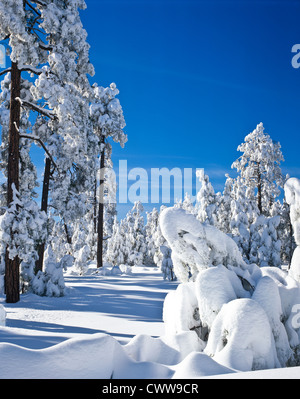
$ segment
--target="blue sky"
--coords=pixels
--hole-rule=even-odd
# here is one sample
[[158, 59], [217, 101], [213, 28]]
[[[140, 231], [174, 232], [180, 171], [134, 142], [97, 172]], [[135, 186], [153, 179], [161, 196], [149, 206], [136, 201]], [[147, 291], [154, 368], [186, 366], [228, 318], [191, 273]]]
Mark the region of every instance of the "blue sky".
[[[225, 173], [235, 174], [230, 165], [239, 157], [237, 147], [259, 122], [263, 122], [267, 133], [276, 141], [281, 143], [285, 161], [282, 165], [283, 172], [300, 179], [299, 151], [300, 70], [292, 67], [292, 47], [300, 42], [300, 1], [228, 0], [86, 0], [87, 10], [81, 12], [83, 24], [88, 33], [88, 41], [91, 46], [90, 57], [97, 73], [90, 81], [106, 87], [113, 81], [118, 86], [127, 126], [128, 142], [123, 150], [115, 143], [113, 147], [113, 159], [117, 175], [119, 160], [126, 160], [129, 172], [132, 168], [143, 168], [149, 172], [151, 168], [204, 168], [217, 191], [224, 189]], [[38, 169], [42, 179], [43, 163], [43, 153], [37, 151]], [[119, 206], [120, 218], [133, 205]], [[145, 209], [150, 210], [155, 204], [149, 204]]]
[[237, 148], [247, 134], [254, 130], [258, 123], [263, 122], [267, 133], [275, 140], [281, 143], [285, 161], [282, 165], [283, 171], [300, 178], [299, 149], [300, 69], [294, 69], [291, 65], [293, 44], [300, 43], [300, 30], [299, 23], [300, 1], [279, 1], [171, 0], [86, 0], [88, 8], [82, 14], [82, 21], [89, 35], [88, 40], [91, 46], [91, 60], [96, 70], [96, 76], [92, 79], [103, 86], [115, 82], [120, 90], [120, 98], [127, 124], [128, 142], [124, 150], [114, 144], [113, 157], [116, 166], [120, 159], [127, 159], [129, 167], [205, 168], [217, 190], [222, 189], [225, 173], [231, 171], [231, 164], [239, 155]]

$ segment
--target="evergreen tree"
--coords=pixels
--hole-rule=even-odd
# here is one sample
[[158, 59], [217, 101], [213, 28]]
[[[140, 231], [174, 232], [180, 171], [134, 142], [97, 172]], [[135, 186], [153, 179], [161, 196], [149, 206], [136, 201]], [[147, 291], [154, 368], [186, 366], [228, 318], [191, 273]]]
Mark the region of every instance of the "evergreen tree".
[[202, 185], [197, 195], [198, 209], [197, 219], [202, 223], [205, 223], [213, 226], [217, 226], [217, 212], [218, 206], [217, 197], [208, 176], [204, 174], [203, 170], [197, 172], [197, 176]]
[[264, 127], [261, 122], [253, 132], [246, 136], [244, 142], [238, 147], [238, 151], [243, 152], [242, 156], [233, 163], [232, 168], [236, 168], [246, 187], [254, 189], [258, 208], [260, 213], [270, 217], [270, 210], [273, 204], [280, 194], [280, 189], [283, 189], [284, 179], [281, 171], [280, 164], [284, 159], [281, 151], [281, 147], [279, 143], [273, 141], [269, 135], [264, 133]]
[[134, 203], [134, 205], [131, 211], [128, 212], [125, 219], [125, 223], [127, 226], [127, 239], [128, 259], [127, 263], [130, 265], [140, 265], [144, 263], [146, 252], [145, 234], [144, 219], [141, 213], [144, 211], [143, 207], [140, 201]]
[[[55, 157], [61, 171], [67, 174], [74, 162], [84, 165], [82, 158], [86, 141], [86, 132], [90, 130], [87, 125], [88, 105], [87, 99], [90, 88], [86, 74], [93, 73], [93, 69], [88, 60], [88, 53], [89, 47], [86, 42], [86, 33], [82, 28], [78, 8], [85, 8], [85, 1], [59, 0], [37, 2], [18, 0], [0, 0], [0, 39], [9, 41], [11, 53], [10, 57], [12, 62], [11, 67], [2, 73], [11, 72], [11, 86], [8, 140], [7, 187], [7, 203], [8, 207], [13, 201], [13, 188], [19, 192], [20, 188], [20, 138], [26, 138], [36, 141], [45, 148], [45, 142], [51, 149], [48, 155], [54, 154], [51, 159]], [[14, 259], [8, 249], [6, 255], [6, 302], [17, 302], [19, 298], [19, 268], [20, 260], [17, 255]], [[21, 131], [21, 108], [37, 112], [39, 116], [33, 130], [38, 136], [23, 135]], [[21, 91], [21, 74], [26, 71], [38, 75], [38, 79], [30, 88], [30, 97], [23, 97]], [[17, 206], [13, 213], [18, 218], [19, 207]], [[12, 229], [10, 240], [14, 240]]]
[[[122, 108], [120, 102], [116, 97], [119, 93], [119, 91], [113, 82], [108, 88], [99, 87], [98, 85], [94, 85], [93, 100], [90, 106], [90, 116], [94, 133], [98, 140], [98, 153], [100, 156], [100, 173], [98, 210], [97, 225], [97, 267], [99, 268], [103, 266], [103, 251], [104, 247], [103, 243], [104, 237], [104, 226], [105, 180], [105, 168], [108, 162], [107, 160], [107, 156], [111, 151], [111, 147], [107, 140], [110, 138], [115, 142], [121, 143], [120, 144], [123, 148], [127, 140], [127, 137], [124, 133], [125, 121]], [[95, 191], [97, 186], [95, 182]]]
[[113, 227], [112, 235], [108, 241], [106, 256], [106, 261], [113, 266], [118, 266], [122, 264], [126, 264], [128, 255], [126, 245], [126, 237], [125, 230], [124, 221], [118, 222], [117, 218], [115, 215]]

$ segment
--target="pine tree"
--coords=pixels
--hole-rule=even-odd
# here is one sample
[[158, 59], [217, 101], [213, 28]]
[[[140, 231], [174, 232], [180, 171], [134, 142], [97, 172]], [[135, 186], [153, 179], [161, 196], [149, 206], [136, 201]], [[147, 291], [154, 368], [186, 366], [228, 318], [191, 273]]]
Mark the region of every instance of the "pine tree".
[[145, 235], [144, 220], [142, 215], [143, 207], [140, 201], [137, 201], [134, 205], [131, 211], [128, 212], [125, 219], [125, 223], [127, 226], [127, 241], [128, 259], [127, 263], [132, 266], [135, 265], [140, 265], [144, 263], [146, 252]]
[[[84, 114], [88, 115], [88, 107], [87, 98], [90, 86], [86, 74], [93, 73], [93, 69], [88, 60], [88, 53], [89, 47], [86, 43], [86, 33], [82, 28], [78, 8], [85, 8], [85, 1], [57, 0], [49, 2], [33, 2], [29, 0], [0, 0], [0, 40], [9, 40], [11, 67], [1, 74], [11, 72], [10, 118], [8, 135], [7, 200], [8, 207], [13, 202], [13, 187], [19, 192], [19, 182], [20, 138], [25, 135], [20, 134], [21, 107], [38, 112], [39, 116], [34, 130], [39, 135], [30, 137], [26, 134], [26, 139], [32, 139], [42, 145], [43, 138], [59, 160], [59, 166], [62, 171], [68, 172], [75, 161], [84, 164], [82, 160], [82, 153], [88, 128]], [[19, 266], [20, 260], [17, 255], [14, 259], [7, 249], [6, 256], [6, 302], [17, 302], [19, 298]], [[29, 90], [34, 99], [21, 97], [21, 73], [26, 71], [40, 76]], [[14, 215], [18, 216], [18, 205]], [[44, 118], [51, 121], [45, 123]]]
[[203, 170], [197, 172], [197, 176], [202, 185], [202, 186], [197, 195], [198, 211], [197, 218], [201, 223], [205, 223], [213, 226], [217, 226], [217, 212], [218, 204], [217, 197], [208, 176], [204, 174]]
[[244, 142], [237, 149], [244, 154], [232, 164], [232, 168], [236, 168], [241, 177], [244, 181], [245, 186], [256, 191], [257, 206], [260, 213], [269, 216], [272, 205], [278, 197], [283, 186], [284, 180], [281, 170], [280, 165], [284, 159], [278, 142], [274, 142], [269, 135], [264, 133], [264, 127], [261, 122], [253, 132], [246, 136]]
[[94, 85], [94, 94], [92, 103], [90, 107], [90, 116], [94, 133], [98, 139], [98, 154], [100, 154], [100, 168], [99, 201], [97, 228], [97, 267], [100, 268], [103, 266], [103, 257], [104, 221], [105, 174], [105, 168], [107, 164], [107, 153], [110, 152], [110, 146], [107, 139], [111, 138], [115, 142], [119, 143], [123, 148], [127, 140], [127, 136], [124, 134], [125, 122], [122, 108], [120, 102], [116, 97], [119, 93], [119, 91], [113, 82], [108, 88], [99, 87], [98, 85]]
[[122, 264], [127, 264], [126, 239], [126, 235], [124, 229], [124, 222], [119, 223], [115, 215], [113, 227], [112, 235], [108, 241], [106, 256], [106, 261], [113, 266], [118, 266]]

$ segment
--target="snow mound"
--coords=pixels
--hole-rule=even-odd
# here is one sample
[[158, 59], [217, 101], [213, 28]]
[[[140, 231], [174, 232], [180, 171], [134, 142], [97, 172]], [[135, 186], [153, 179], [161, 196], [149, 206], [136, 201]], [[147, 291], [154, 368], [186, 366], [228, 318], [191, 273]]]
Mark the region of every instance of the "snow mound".
[[197, 341], [190, 332], [180, 336], [173, 337], [174, 341], [162, 337], [157, 339], [144, 335], [137, 336], [128, 344], [123, 346], [111, 336], [101, 333], [82, 338], [73, 338], [47, 349], [38, 350], [26, 349], [15, 345], [4, 343], [0, 344], [0, 379], [16, 378], [21, 379], [160, 379], [197, 378], [202, 376], [231, 373], [236, 371], [222, 366], [208, 356], [197, 351]]
[[175, 372], [172, 379], [189, 379], [198, 378], [217, 375], [221, 374], [222, 375], [231, 373], [235, 373], [236, 371], [227, 367], [222, 366], [210, 357], [202, 353], [193, 352], [186, 357], [182, 362], [175, 367]]
[[192, 352], [201, 351], [201, 344], [198, 338], [193, 332], [187, 331], [187, 332], [169, 337], [154, 338], [147, 335], [139, 335], [133, 338], [125, 347], [126, 353], [132, 358], [137, 361], [148, 361], [155, 362], [166, 365], [175, 365], [181, 362], [186, 356]]
[[137, 362], [128, 356], [125, 350], [117, 340], [105, 334], [96, 334], [91, 336], [83, 338], [73, 338], [47, 349], [39, 350], [26, 349], [15, 345], [2, 343], [0, 346], [0, 374], [3, 379], [16, 377], [22, 379], [108, 379], [112, 378], [117, 379], [121, 378], [125, 379], [164, 378], [170, 378], [174, 372], [167, 367], [156, 363], [146, 362]]
[[172, 250], [172, 258], [182, 281], [175, 291], [169, 293], [165, 299], [163, 317], [166, 328], [166, 334], [178, 334], [187, 331], [193, 331], [199, 338], [202, 351], [212, 357], [217, 363], [229, 368], [241, 371], [247, 371], [300, 365], [300, 339], [300, 285], [295, 271], [288, 273], [274, 267], [266, 267], [260, 268], [256, 265], [247, 265], [237, 253], [237, 246], [232, 239], [214, 228], [200, 223], [194, 216], [181, 209], [172, 208], [164, 211], [161, 220], [161, 228]]
[[163, 210], [160, 217], [160, 225], [162, 233], [167, 241], [172, 251], [172, 259], [176, 276], [183, 282], [189, 281], [189, 275], [196, 276], [198, 272], [211, 266], [222, 264], [225, 266], [229, 265], [243, 269], [247, 268], [236, 243], [229, 237], [214, 227], [200, 223], [193, 215], [188, 213], [184, 210], [173, 207]]
[[272, 333], [267, 315], [261, 306], [255, 301], [251, 299], [238, 299], [230, 302], [224, 305], [218, 314], [212, 326], [208, 342], [204, 352], [213, 357], [217, 362], [231, 368], [242, 371], [257, 370], [273, 368], [278, 366], [276, 353], [274, 350], [274, 343]]

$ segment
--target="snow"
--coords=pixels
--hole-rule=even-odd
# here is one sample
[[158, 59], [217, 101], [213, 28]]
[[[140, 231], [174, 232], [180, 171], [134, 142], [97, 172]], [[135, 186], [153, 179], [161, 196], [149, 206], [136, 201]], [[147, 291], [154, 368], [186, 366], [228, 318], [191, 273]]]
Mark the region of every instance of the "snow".
[[4, 307], [2, 306], [4, 305], [0, 305], [0, 326], [5, 326], [6, 322], [6, 312]]
[[[91, 264], [86, 275], [82, 276], [71, 274], [66, 276], [66, 296], [57, 298], [39, 297], [33, 294], [24, 294], [20, 303], [14, 304], [3, 304], [6, 312], [6, 326], [0, 326], [0, 374], [2, 379], [14, 378], [29, 379], [181, 379], [208, 378], [238, 378], [245, 374], [222, 364], [226, 353], [221, 351], [218, 358], [212, 358], [203, 351], [203, 343], [194, 331], [182, 331], [175, 334], [167, 334], [162, 318], [164, 299], [168, 293], [174, 293], [178, 283], [163, 281], [161, 272], [155, 267], [135, 266], [130, 269], [130, 274], [107, 274], [97, 273], [95, 266]], [[254, 300], [244, 299], [251, 302], [249, 309], [252, 318], [245, 327], [247, 334], [232, 340], [238, 354], [237, 358], [243, 358], [240, 351], [246, 345], [255, 344], [256, 354], [262, 354], [268, 361], [268, 337], [261, 334], [261, 342], [252, 339], [251, 329], [262, 328], [265, 333], [264, 324], [267, 318], [259, 317], [259, 306]], [[268, 370], [268, 378], [300, 378], [299, 368]], [[224, 327], [228, 328], [229, 334], [234, 335], [239, 320], [230, 320], [235, 312], [227, 312], [224, 306], [224, 313], [220, 312], [219, 320]], [[234, 362], [232, 365], [242, 367]], [[240, 304], [240, 300], [235, 301]]]
[[300, 282], [300, 215], [300, 180], [296, 178], [291, 178], [287, 180], [284, 188], [285, 190], [286, 201], [290, 206], [290, 217], [293, 228], [294, 236], [297, 247], [294, 252], [292, 259], [290, 270], [290, 275], [296, 280]]
[[236, 299], [224, 305], [218, 314], [212, 326], [207, 346], [205, 349], [205, 353], [213, 357], [215, 361], [233, 369], [244, 371], [274, 368], [278, 366], [277, 361], [272, 334], [268, 319], [262, 307], [255, 301], [251, 299]]
[[[189, 271], [189, 281], [186, 280], [187, 273], [180, 273], [181, 283], [177, 289], [167, 295], [164, 308], [164, 318], [167, 334], [195, 330], [203, 347], [202, 351], [213, 358], [217, 363], [234, 370], [246, 371], [285, 367], [299, 364], [300, 325], [297, 320], [298, 305], [300, 300], [300, 284], [291, 274], [276, 267], [259, 267], [255, 264], [249, 265], [236, 255], [237, 247], [235, 241], [219, 231], [214, 227], [203, 224], [192, 215], [183, 210], [174, 208], [163, 210], [160, 221], [162, 230], [172, 250], [172, 259], [181, 263], [176, 265]], [[202, 261], [206, 256], [206, 263]]]

